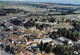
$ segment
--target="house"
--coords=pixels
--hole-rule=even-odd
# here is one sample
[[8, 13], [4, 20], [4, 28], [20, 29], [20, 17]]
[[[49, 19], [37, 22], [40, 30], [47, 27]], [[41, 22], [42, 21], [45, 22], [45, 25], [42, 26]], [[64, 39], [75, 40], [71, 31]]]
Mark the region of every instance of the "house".
[[73, 43], [75, 44], [80, 44], [80, 40], [79, 40], [75, 42]]
[[56, 40], [52, 40], [54, 41], [50, 44], [53, 46], [58, 45], [63, 45], [63, 43]]
[[51, 38], [47, 38], [40, 40], [44, 42], [42, 43], [46, 43], [49, 42], [47, 43], [52, 42], [52, 39]]
[[65, 44], [72, 45], [73, 45], [73, 44], [72, 40], [66, 39], [68, 38], [60, 37], [56, 39], [57, 41], [62, 42]]

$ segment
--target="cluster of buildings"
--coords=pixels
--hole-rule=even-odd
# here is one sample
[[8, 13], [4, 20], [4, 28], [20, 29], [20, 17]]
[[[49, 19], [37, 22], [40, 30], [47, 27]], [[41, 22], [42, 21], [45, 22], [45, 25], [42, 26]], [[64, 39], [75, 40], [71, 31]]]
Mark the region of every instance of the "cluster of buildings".
[[[40, 25], [40, 23], [43, 24], [50, 25], [47, 27], [43, 27], [43, 30], [38, 29], [36, 26], [33, 26], [26, 29], [24, 26], [17, 26], [9, 22], [9, 19], [8, 21], [7, 20], [3, 21], [1, 23], [1, 31], [4, 31], [2, 32], [4, 33], [1, 32], [1, 36], [4, 37], [1, 41], [0, 39], [1, 43], [0, 41], [1, 46], [3, 46], [3, 47], [6, 51], [11, 53], [15, 55], [56, 55], [54, 53], [50, 53], [50, 54], [45, 53], [45, 50], [44, 53], [40, 53], [40, 47], [39, 46], [42, 40], [43, 43], [50, 43], [54, 49], [55, 45], [59, 45], [57, 44], [61, 45], [68, 44], [66, 45], [73, 46], [74, 43], [72, 43], [74, 42], [68, 39], [63, 37], [59, 37], [55, 39], [53, 38], [52, 40], [49, 36], [49, 32], [52, 33], [53, 32], [57, 32], [58, 30], [58, 28], [54, 28], [54, 24], [55, 25], [58, 23], [56, 22], [52, 23], [44, 22], [35, 22]], [[63, 23], [66, 25], [71, 25], [67, 23], [68, 24]], [[59, 24], [64, 24], [60, 22]], [[27, 19], [26, 23], [28, 21]]]
[[[1, 24], [1, 26], [4, 30], [5, 31], [7, 32], [7, 34], [3, 40], [1, 40], [1, 47], [2, 45], [5, 50], [6, 51], [16, 55], [38, 55], [40, 53], [39, 46], [38, 46], [42, 40], [44, 42], [42, 43], [46, 43], [49, 42], [47, 43], [52, 42], [52, 39], [50, 38], [46, 38], [40, 35], [47, 33], [45, 31], [41, 31], [37, 29], [35, 28], [37, 27], [32, 27], [28, 29], [28, 30], [23, 27], [17, 26], [7, 21], [2, 21]], [[6, 31], [7, 28], [9, 30]], [[5, 35], [4, 33], [2, 36]], [[46, 53], [44, 54], [46, 55]], [[39, 33], [38, 34], [38, 32], [39, 32]]]

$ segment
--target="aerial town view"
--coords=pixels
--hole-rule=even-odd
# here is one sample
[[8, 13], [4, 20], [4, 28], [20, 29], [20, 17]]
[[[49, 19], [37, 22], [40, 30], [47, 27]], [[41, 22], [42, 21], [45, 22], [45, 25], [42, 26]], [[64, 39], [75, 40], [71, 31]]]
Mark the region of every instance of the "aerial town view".
[[80, 0], [0, 0], [0, 55], [80, 55]]

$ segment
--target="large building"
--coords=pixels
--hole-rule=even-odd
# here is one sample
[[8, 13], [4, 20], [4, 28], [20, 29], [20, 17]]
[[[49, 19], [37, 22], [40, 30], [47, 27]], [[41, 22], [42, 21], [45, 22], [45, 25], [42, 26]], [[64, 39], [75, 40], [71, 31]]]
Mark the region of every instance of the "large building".
[[46, 38], [44, 39], [34, 39], [34, 42], [39, 42], [39, 44], [42, 40], [43, 43], [47, 43], [48, 41], [48, 43], [53, 41], [52, 40], [51, 38]]

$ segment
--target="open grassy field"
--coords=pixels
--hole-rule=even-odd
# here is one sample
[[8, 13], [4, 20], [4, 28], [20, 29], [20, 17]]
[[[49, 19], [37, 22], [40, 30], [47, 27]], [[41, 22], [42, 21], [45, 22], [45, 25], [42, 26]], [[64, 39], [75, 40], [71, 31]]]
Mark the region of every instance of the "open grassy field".
[[68, 28], [73, 28], [73, 26], [69, 25], [62, 24], [64, 25], [60, 24], [56, 24], [56, 26], [55, 24], [53, 28], [65, 28], [70, 29]]

